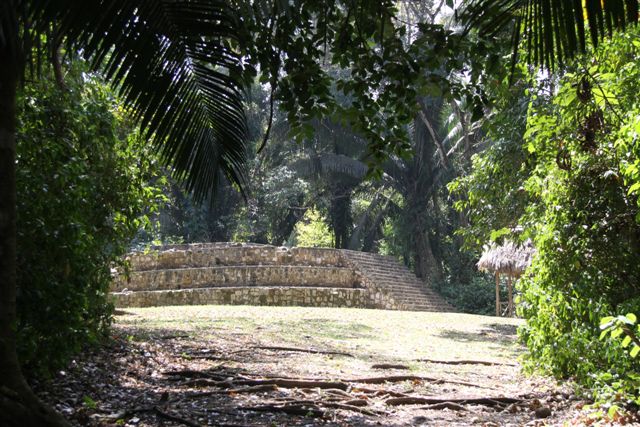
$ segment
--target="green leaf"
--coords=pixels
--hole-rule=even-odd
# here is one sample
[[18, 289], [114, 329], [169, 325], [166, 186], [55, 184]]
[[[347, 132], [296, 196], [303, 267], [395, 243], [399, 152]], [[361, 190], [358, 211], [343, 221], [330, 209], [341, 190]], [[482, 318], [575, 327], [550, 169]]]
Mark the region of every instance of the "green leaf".
[[90, 409], [96, 409], [97, 405], [97, 403], [90, 397], [85, 395], [82, 399], [85, 406]]
[[615, 328], [617, 329], [613, 329], [611, 333], [611, 337], [614, 339], [617, 338], [623, 334], [623, 329], [621, 328]]
[[509, 228], [501, 228], [503, 229], [496, 230], [492, 230], [490, 235], [490, 239], [491, 241], [495, 241], [499, 238], [510, 233], [511, 232]]
[[600, 319], [600, 329], [603, 330], [607, 330], [611, 328], [615, 323], [614, 317], [612, 316], [607, 316]]
[[632, 350], [630, 352], [630, 356], [633, 358], [635, 358], [638, 354], [640, 351], [640, 347], [634, 344], [634, 346]]
[[626, 318], [634, 324], [637, 323], [637, 318], [635, 314], [633, 313], [628, 313], [626, 316]]
[[603, 325], [610, 323], [614, 318], [613, 316], [606, 316], [602, 318], [601, 317], [600, 323], [602, 329]]
[[636, 182], [630, 187], [627, 194], [630, 195], [640, 190], [640, 182]]
[[621, 344], [623, 348], [624, 348], [628, 347], [632, 340], [630, 336], [626, 336], [623, 340]]
[[616, 320], [620, 323], [628, 325], [632, 325], [636, 322], [632, 322], [629, 318], [625, 316], [620, 315], [616, 317]]

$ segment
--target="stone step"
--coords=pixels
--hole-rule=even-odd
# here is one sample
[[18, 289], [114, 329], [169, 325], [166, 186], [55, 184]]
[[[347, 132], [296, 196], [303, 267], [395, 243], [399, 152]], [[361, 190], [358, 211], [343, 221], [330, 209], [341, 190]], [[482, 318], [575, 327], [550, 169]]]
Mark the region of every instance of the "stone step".
[[404, 294], [413, 296], [424, 297], [432, 297], [436, 294], [431, 294], [427, 293], [414, 289], [408, 290], [396, 289], [392, 287], [390, 287], [386, 288], [393, 292], [400, 295]]
[[368, 289], [349, 289], [306, 287], [264, 287], [235, 287], [148, 291], [124, 292], [114, 292], [110, 295], [116, 307], [144, 307], [178, 305], [219, 305], [223, 304], [240, 305], [312, 306], [319, 307], [346, 307], [379, 308], [371, 299]]
[[[401, 304], [406, 310], [425, 311], [453, 311], [452, 307], [434, 291], [426, 286], [405, 266], [392, 257], [386, 257], [374, 254], [359, 253], [351, 251], [343, 251], [347, 259], [376, 287], [380, 289], [386, 289], [394, 300]], [[365, 286], [368, 281], [364, 280]]]
[[357, 287], [358, 279], [354, 271], [350, 268], [338, 267], [298, 266], [270, 266], [236, 266], [185, 268], [157, 270], [149, 270], [132, 272], [128, 281], [123, 277], [113, 283], [112, 290], [116, 292], [126, 289], [131, 291], [146, 290], [164, 290], [207, 287], [212, 286], [275, 286], [286, 284], [293, 286], [313, 286], [347, 288]]
[[331, 266], [339, 267], [343, 266], [343, 258], [337, 250], [323, 248], [289, 248], [266, 245], [206, 245], [179, 245], [169, 246], [170, 249], [164, 251], [138, 252], [128, 255], [132, 271], [146, 271], [150, 270], [223, 266], [270, 265], [285, 266], [283, 265]]
[[455, 312], [448, 308], [440, 307], [430, 307], [426, 308], [418, 307], [407, 307], [403, 310], [407, 311], [424, 312]]
[[431, 299], [432, 296], [427, 295], [419, 293], [397, 292], [396, 292], [392, 290], [392, 294], [397, 298], [395, 299], [406, 299], [418, 301], [419, 300], [427, 300]]

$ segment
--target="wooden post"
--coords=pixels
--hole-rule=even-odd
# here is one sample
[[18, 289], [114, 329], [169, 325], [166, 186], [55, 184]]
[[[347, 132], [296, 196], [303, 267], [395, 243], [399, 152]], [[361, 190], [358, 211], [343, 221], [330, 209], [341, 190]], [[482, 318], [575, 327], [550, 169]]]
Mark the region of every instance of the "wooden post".
[[513, 317], [513, 300], [512, 283], [512, 279], [511, 275], [507, 275], [507, 279], [508, 297], [508, 315], [509, 317]]
[[496, 316], [500, 316], [501, 315], [500, 304], [500, 273], [496, 272]]

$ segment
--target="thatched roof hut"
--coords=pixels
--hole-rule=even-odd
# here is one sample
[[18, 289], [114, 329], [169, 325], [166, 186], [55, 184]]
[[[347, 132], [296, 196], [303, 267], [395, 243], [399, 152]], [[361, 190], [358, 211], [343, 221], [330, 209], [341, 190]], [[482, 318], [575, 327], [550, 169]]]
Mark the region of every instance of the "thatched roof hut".
[[485, 246], [483, 254], [477, 264], [479, 270], [508, 275], [514, 277], [519, 277], [531, 263], [535, 250], [530, 240], [521, 245], [517, 245], [511, 241], [507, 241], [502, 245], [498, 246], [494, 244]]
[[507, 278], [507, 286], [508, 296], [506, 312], [509, 316], [513, 316], [514, 311], [513, 296], [512, 279], [517, 278], [522, 274], [531, 263], [535, 250], [530, 239], [521, 245], [517, 245], [513, 242], [507, 241], [502, 245], [498, 246], [494, 244], [485, 246], [484, 251], [477, 265], [479, 270], [493, 272], [496, 276], [496, 317], [503, 314], [502, 306], [500, 302], [500, 275], [505, 275]]

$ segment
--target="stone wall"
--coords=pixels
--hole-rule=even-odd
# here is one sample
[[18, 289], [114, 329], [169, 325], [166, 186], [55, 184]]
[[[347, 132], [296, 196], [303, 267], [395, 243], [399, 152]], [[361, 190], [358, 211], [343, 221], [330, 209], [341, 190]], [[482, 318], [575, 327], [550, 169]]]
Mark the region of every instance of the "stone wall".
[[163, 290], [208, 287], [248, 286], [269, 286], [326, 287], [349, 288], [357, 287], [359, 283], [353, 270], [348, 268], [289, 265], [247, 265], [239, 266], [235, 266], [135, 271], [131, 273], [129, 280], [123, 277], [116, 279], [111, 289], [116, 292], [126, 289], [130, 291], [145, 290]]
[[228, 287], [224, 288], [207, 288], [164, 291], [146, 291], [115, 293], [111, 295], [116, 307], [143, 307], [177, 305], [212, 304], [290, 306], [339, 307], [348, 307], [390, 309], [398, 309], [396, 305], [389, 302], [382, 293], [371, 292], [365, 289], [327, 288], [259, 287], [252, 288], [242, 287]]
[[277, 247], [265, 245], [229, 245], [175, 245], [161, 251], [141, 252], [133, 253], [128, 257], [131, 264], [131, 269], [135, 271], [184, 268], [189, 267], [209, 267], [235, 265], [294, 265], [317, 266], [332, 266], [339, 267], [344, 265], [340, 251], [326, 248], [295, 248]]

